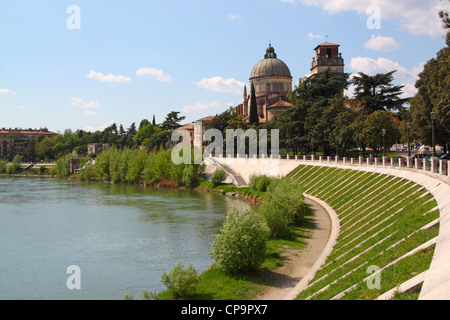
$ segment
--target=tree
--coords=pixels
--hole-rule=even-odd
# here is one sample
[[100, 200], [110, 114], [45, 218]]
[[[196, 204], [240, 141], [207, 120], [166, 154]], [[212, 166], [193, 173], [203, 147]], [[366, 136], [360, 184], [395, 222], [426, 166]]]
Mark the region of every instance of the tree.
[[305, 127], [306, 135], [305, 137], [307, 144], [313, 147], [317, 145], [321, 146], [325, 155], [329, 155], [331, 151], [330, 134], [334, 120], [337, 114], [345, 108], [343, 95], [344, 91], [348, 86], [348, 74], [330, 74], [328, 71], [323, 74], [318, 76], [314, 76], [301, 80], [295, 92], [299, 99], [305, 100], [307, 104], [307, 110], [305, 118]]
[[230, 128], [230, 121], [235, 118], [237, 117], [236, 109], [232, 107], [230, 107], [230, 108], [219, 114], [218, 114], [211, 120], [205, 126], [209, 129], [216, 129], [223, 133], [224, 133], [227, 128]]
[[162, 128], [165, 130], [172, 131], [180, 127], [181, 126], [180, 123], [181, 121], [185, 120], [186, 117], [184, 116], [179, 117], [179, 112], [172, 111], [167, 115], [165, 120], [162, 125]]
[[138, 130], [141, 129], [151, 123], [146, 119], [143, 119], [140, 123]]
[[408, 99], [399, 97], [402, 93], [403, 85], [393, 85], [392, 82], [394, 79], [393, 74], [397, 71], [396, 70], [383, 74], [380, 73], [373, 76], [370, 76], [362, 72], [358, 72], [358, 76], [354, 76], [351, 82], [355, 87], [355, 99], [364, 103], [367, 114], [380, 110], [388, 110], [392, 111], [401, 109]]
[[449, 12], [445, 10], [441, 10], [439, 13], [439, 17], [441, 18], [443, 25], [444, 30], [447, 30], [446, 37], [446, 42], [447, 46], [450, 46], [450, 16]]
[[249, 115], [249, 121], [250, 125], [255, 125], [259, 124], [259, 117], [257, 109], [257, 104], [255, 90], [253, 82], [251, 84], [251, 95]]
[[137, 132], [135, 123], [133, 122], [129, 128], [128, 127], [127, 132], [125, 138], [125, 147], [132, 148], [135, 146], [134, 141], [134, 136], [135, 136]]
[[307, 136], [305, 128], [305, 121], [308, 109], [308, 105], [303, 101], [297, 98], [293, 95], [291, 99], [292, 103], [292, 107], [287, 110], [275, 118], [275, 127], [280, 130], [280, 142], [281, 142], [288, 147], [293, 149], [294, 155], [307, 145]]
[[[410, 100], [410, 108], [413, 132], [417, 134], [420, 140], [425, 143], [431, 145], [432, 141], [432, 126], [430, 114], [433, 110], [436, 114], [436, 124], [435, 131], [436, 143], [444, 145], [445, 151], [449, 150], [450, 136], [450, 50], [448, 42], [447, 46], [442, 49], [436, 54], [436, 58], [429, 60], [425, 65], [423, 71], [419, 74], [419, 78], [415, 84], [418, 91], [415, 97]], [[450, 24], [448, 12], [441, 12], [440, 16], [443, 20], [445, 29], [450, 29]], [[449, 38], [449, 32], [447, 32], [447, 41]]]
[[355, 125], [357, 116], [349, 109], [344, 109], [336, 115], [332, 128], [332, 132], [330, 132], [329, 137], [330, 145], [333, 145], [335, 148], [336, 139], [341, 149], [347, 150], [356, 146], [361, 147], [359, 139], [359, 133], [362, 131], [357, 131]]
[[349, 85], [348, 81], [349, 75], [347, 74], [333, 74], [327, 71], [323, 74], [304, 78], [299, 81], [299, 84], [294, 92], [299, 98], [305, 101], [311, 105], [319, 101], [327, 100], [331, 99], [337, 95], [342, 95], [344, 91]]
[[151, 124], [147, 121], [146, 124], [142, 122], [140, 127], [133, 139], [136, 145], [139, 146], [143, 144], [144, 140], [148, 139], [155, 133], [156, 127]]
[[385, 129], [386, 130], [385, 141], [385, 147], [388, 148], [394, 144], [398, 141], [400, 137], [400, 133], [398, 129], [394, 124], [392, 117], [392, 113], [383, 110], [379, 110], [374, 112], [368, 116], [365, 122], [364, 127], [362, 131], [362, 136], [366, 144], [374, 150], [374, 153], [383, 146], [383, 139], [382, 130]]

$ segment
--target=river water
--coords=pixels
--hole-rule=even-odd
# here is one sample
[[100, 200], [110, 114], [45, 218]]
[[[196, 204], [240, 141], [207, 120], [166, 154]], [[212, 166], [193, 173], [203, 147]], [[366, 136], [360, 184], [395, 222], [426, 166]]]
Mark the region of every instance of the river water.
[[[176, 264], [180, 262], [186, 266], [191, 262], [201, 273], [212, 263], [209, 254], [213, 237], [222, 227], [227, 211], [233, 208], [243, 209], [248, 205], [241, 200], [212, 193], [181, 190], [170, 190], [148, 187], [94, 183], [81, 183], [55, 179], [0, 177], [0, 299], [99, 300], [122, 300], [125, 294], [132, 294], [139, 300], [144, 290], [159, 292], [166, 288], [160, 281], [163, 272], [167, 272]], [[75, 265], [77, 269], [67, 270]]]

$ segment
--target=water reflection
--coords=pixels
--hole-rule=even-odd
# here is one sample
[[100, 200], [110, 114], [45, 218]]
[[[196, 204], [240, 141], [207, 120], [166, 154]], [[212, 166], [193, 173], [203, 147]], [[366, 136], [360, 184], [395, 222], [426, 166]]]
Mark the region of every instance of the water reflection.
[[[228, 211], [232, 208], [246, 208], [247, 204], [239, 199], [212, 193], [164, 189], [129, 185], [94, 183], [82, 183], [53, 179], [0, 177], [0, 251], [2, 255], [0, 261], [0, 299], [122, 299], [125, 292], [139, 296], [143, 290], [161, 290], [160, 275], [179, 262], [186, 264], [193, 263], [199, 270], [203, 270], [212, 263], [209, 254], [213, 237], [221, 227]], [[67, 265], [79, 264], [83, 275], [83, 289], [78, 292], [69, 291], [65, 286]]]

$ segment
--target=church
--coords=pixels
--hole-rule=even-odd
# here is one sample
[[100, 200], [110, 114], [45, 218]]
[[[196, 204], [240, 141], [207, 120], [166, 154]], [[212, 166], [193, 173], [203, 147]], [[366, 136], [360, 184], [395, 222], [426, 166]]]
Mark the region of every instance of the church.
[[[257, 107], [257, 112], [259, 119], [259, 123], [264, 123], [270, 121], [292, 105], [286, 95], [292, 91], [292, 76], [289, 68], [283, 61], [278, 58], [274, 48], [270, 43], [263, 59], [254, 66], [249, 78], [250, 86], [253, 85], [256, 97]], [[319, 45], [314, 49], [315, 53], [311, 66], [311, 77], [320, 75], [327, 71], [333, 74], [344, 74], [344, 61], [339, 50], [340, 45], [326, 42]], [[245, 86], [243, 103], [236, 107], [237, 115], [244, 115], [243, 121], [249, 121], [251, 96], [252, 92], [248, 92], [247, 86]]]

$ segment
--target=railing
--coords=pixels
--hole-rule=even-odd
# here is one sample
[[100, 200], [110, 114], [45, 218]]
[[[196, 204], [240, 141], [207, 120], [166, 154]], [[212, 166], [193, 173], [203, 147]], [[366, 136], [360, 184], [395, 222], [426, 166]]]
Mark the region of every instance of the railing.
[[450, 161], [433, 157], [431, 158], [417, 158], [413, 159], [409, 158], [392, 158], [382, 157], [381, 159], [376, 157], [363, 157], [361, 156], [357, 158], [323, 156], [307, 155], [300, 156], [281, 155], [264, 155], [260, 156], [238, 155], [230, 155], [224, 154], [221, 158], [248, 158], [269, 159], [277, 159], [298, 161], [311, 162], [317, 162], [325, 164], [337, 164], [349, 166], [372, 166], [403, 170], [407, 170], [429, 175], [444, 181], [450, 184]]
[[332, 163], [353, 166], [375, 166], [403, 170], [408, 170], [428, 174], [450, 183], [450, 178], [449, 161], [447, 160], [435, 158], [423, 158], [421, 159], [417, 158], [413, 159], [409, 158], [389, 158], [385, 157], [381, 158], [368, 158], [362, 157], [356, 158], [321, 156], [293, 156], [288, 155], [284, 156], [279, 156], [280, 159], [310, 161], [317, 161], [323, 163]]

